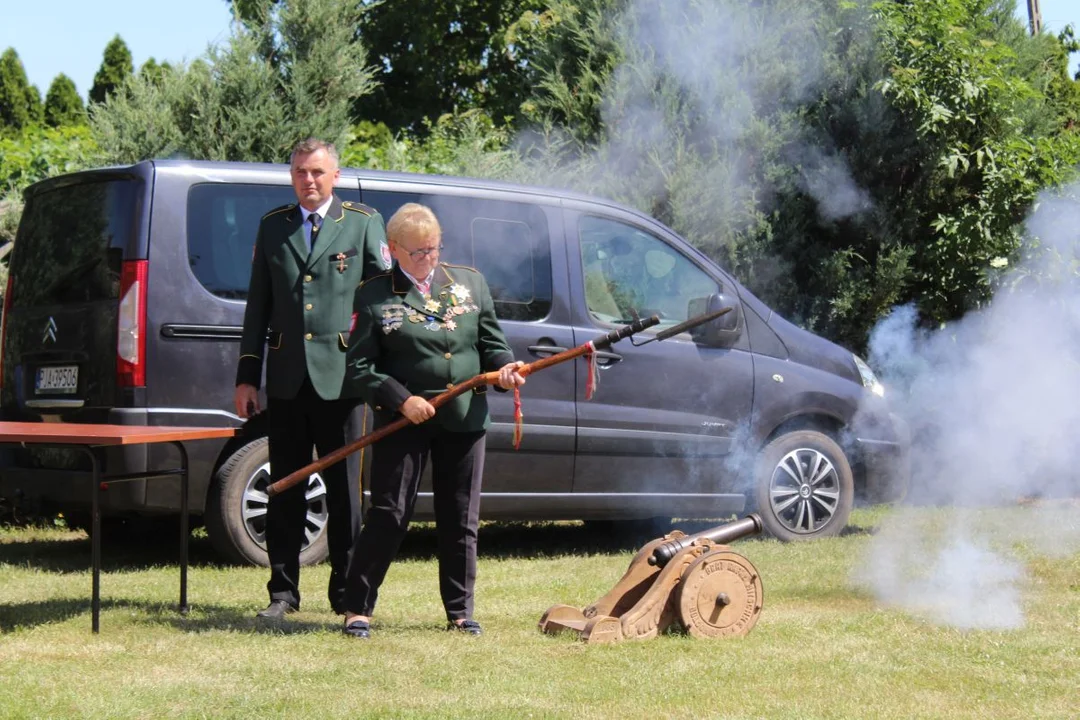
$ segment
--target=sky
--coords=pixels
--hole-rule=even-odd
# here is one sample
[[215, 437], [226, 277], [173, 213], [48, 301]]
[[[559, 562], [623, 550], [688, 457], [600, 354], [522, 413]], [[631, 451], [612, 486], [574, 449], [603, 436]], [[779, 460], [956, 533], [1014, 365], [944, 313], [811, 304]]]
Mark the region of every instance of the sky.
[[[230, 17], [229, 5], [223, 0], [119, 0], [66, 0], [36, 1], [0, 0], [0, 51], [13, 46], [23, 63], [30, 81], [37, 86], [43, 98], [55, 76], [60, 73], [68, 74], [85, 100], [92, 84], [94, 75], [101, 64], [105, 46], [118, 33], [131, 50], [136, 69], [152, 56], [157, 62], [191, 60], [203, 54], [209, 44], [220, 42], [228, 36]], [[1055, 34], [1071, 22], [1080, 34], [1080, 0], [1040, 0], [1044, 27]], [[1017, 15], [1027, 20], [1026, 0], [1017, 0]], [[1075, 74], [1080, 59], [1074, 55], [1071, 68]]]
[[135, 70], [151, 57], [159, 62], [192, 60], [202, 55], [210, 44], [225, 40], [228, 36], [231, 17], [229, 5], [225, 0], [76, 0], [0, 0], [0, 51], [13, 46], [22, 62], [31, 83], [37, 86], [43, 98], [56, 74], [64, 73], [73, 80], [80, 95], [85, 99], [93, 83], [93, 77], [102, 63], [105, 46], [118, 33], [132, 53]]

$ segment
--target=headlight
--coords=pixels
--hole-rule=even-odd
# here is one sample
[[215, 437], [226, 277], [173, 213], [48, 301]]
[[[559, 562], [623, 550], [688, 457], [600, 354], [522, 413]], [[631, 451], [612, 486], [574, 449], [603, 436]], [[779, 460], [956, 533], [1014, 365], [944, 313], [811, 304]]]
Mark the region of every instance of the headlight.
[[883, 397], [885, 392], [884, 386], [877, 379], [873, 371], [866, 362], [854, 354], [853, 358], [862, 380], [863, 386], [879, 397]]

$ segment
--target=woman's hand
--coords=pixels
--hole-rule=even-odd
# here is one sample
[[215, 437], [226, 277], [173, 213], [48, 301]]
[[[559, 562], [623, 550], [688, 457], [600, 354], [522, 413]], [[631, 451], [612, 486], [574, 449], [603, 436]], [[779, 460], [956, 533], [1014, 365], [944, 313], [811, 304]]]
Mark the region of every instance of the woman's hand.
[[413, 423], [418, 424], [422, 423], [431, 418], [436, 414], [436, 409], [423, 397], [414, 395], [409, 397], [399, 408], [399, 412]]
[[507, 390], [524, 385], [526, 381], [525, 377], [518, 372], [518, 369], [524, 366], [524, 362], [520, 361], [516, 361], [508, 364], [499, 369], [498, 386]]

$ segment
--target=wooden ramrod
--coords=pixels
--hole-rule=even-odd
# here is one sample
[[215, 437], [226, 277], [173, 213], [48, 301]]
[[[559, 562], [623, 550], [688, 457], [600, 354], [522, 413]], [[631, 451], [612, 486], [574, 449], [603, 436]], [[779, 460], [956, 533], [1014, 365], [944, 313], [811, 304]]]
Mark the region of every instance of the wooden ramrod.
[[[376, 442], [408, 425], [410, 421], [404, 417], [400, 417], [392, 422], [324, 456], [267, 486], [268, 496], [273, 497], [301, 482], [309, 480], [310, 476], [342, 460], [349, 455]], [[653, 315], [644, 318], [640, 318], [627, 325], [612, 330], [578, 346], [524, 365], [518, 371], [523, 377], [557, 364], [609, 347], [613, 344], [660, 323], [660, 317]], [[498, 371], [479, 374], [428, 400], [436, 409], [455, 397], [482, 385], [490, 385], [498, 383]], [[681, 323], [659, 331], [652, 340], [661, 341], [690, 330], [732, 311], [730, 306], [694, 317]]]

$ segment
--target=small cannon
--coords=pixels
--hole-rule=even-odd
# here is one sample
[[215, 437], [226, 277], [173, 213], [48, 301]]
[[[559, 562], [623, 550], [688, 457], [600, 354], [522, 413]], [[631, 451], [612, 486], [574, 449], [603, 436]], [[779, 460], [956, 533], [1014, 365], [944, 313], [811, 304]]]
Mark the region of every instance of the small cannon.
[[545, 612], [538, 623], [544, 633], [576, 632], [585, 643], [609, 643], [631, 638], [644, 639], [655, 637], [677, 622], [693, 636], [705, 639], [746, 635], [755, 625], [762, 610], [763, 589], [759, 573], [749, 560], [731, 550], [727, 543], [762, 531], [761, 518], [752, 512], [744, 518], [688, 536], [677, 530], [646, 544], [634, 557], [624, 575], [610, 591], [585, 609], [556, 604]]

